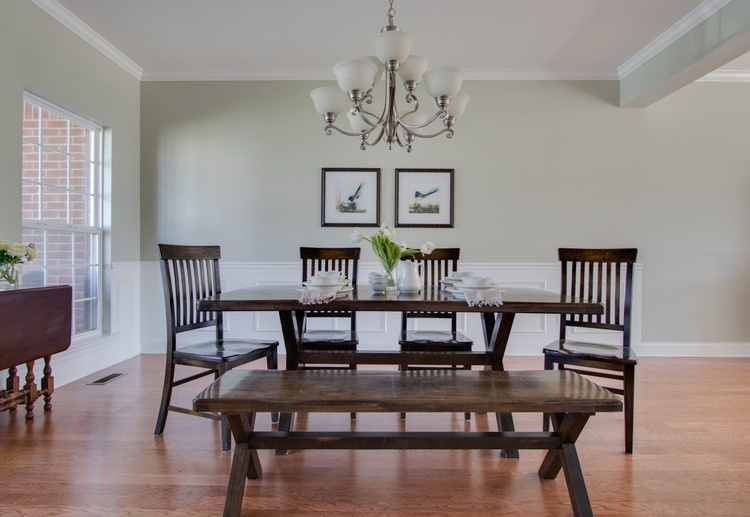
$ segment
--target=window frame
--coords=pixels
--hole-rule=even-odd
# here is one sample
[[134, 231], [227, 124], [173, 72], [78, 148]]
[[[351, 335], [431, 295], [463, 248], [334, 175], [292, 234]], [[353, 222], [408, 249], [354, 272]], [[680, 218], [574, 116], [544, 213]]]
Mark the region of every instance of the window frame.
[[[72, 319], [72, 338], [88, 338], [103, 333], [104, 277], [104, 206], [103, 191], [104, 169], [104, 127], [94, 122], [29, 92], [24, 90], [23, 97], [24, 110], [27, 103], [41, 110], [39, 120], [43, 120], [42, 112], [47, 112], [67, 120], [69, 129], [71, 123], [78, 125], [92, 132], [91, 149], [87, 149], [84, 157], [74, 155], [69, 148], [62, 152], [58, 149], [45, 145], [42, 140], [41, 127], [38, 141], [29, 140], [22, 135], [22, 146], [33, 145], [40, 154], [38, 169], [42, 170], [42, 154], [46, 151], [52, 151], [66, 156], [67, 161], [66, 172], [67, 182], [65, 187], [51, 185], [53, 189], [67, 192], [66, 210], [68, 215], [67, 222], [45, 220], [40, 197], [39, 219], [30, 219], [22, 217], [22, 229], [42, 233], [44, 237], [45, 261], [47, 256], [46, 240], [49, 232], [68, 234], [71, 240], [71, 264], [48, 266], [46, 263], [40, 266], [32, 263], [34, 267], [41, 267], [47, 279], [47, 270], [52, 269], [69, 268], [73, 274], [77, 268], [96, 268], [96, 296], [77, 296], [81, 291], [73, 280]], [[93, 225], [70, 223], [71, 201], [71, 194], [90, 196], [92, 221]], [[91, 168], [92, 192], [76, 190], [70, 181], [72, 157], [83, 160], [86, 166]], [[91, 253], [85, 264], [76, 263], [75, 243], [76, 237], [82, 235], [89, 239], [95, 235], [96, 243], [95, 262], [91, 261]], [[76, 307], [94, 300], [96, 303], [96, 314], [86, 313], [95, 318], [95, 327], [78, 332], [76, 328]], [[44, 187], [51, 187], [39, 177], [35, 181], [22, 177], [22, 185], [32, 184], [38, 186], [41, 193]], [[71, 138], [68, 132], [68, 143]]]

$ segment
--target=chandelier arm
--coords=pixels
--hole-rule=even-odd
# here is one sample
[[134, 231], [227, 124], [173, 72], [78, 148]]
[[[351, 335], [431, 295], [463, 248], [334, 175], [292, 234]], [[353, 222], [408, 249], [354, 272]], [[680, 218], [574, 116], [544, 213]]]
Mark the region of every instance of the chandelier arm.
[[332, 130], [335, 130], [340, 133], [347, 136], [353, 136], [360, 137], [364, 134], [365, 135], [369, 135], [372, 130], [368, 131], [364, 133], [358, 132], [348, 132], [343, 130], [332, 124], [328, 124], [324, 129], [325, 133], [328, 135], [332, 135]]
[[[381, 115], [379, 118], [373, 113], [365, 110], [360, 108], [357, 112], [360, 116], [369, 126], [376, 127], [380, 125], [384, 122], [384, 117]], [[371, 117], [377, 121], [373, 123], [365, 116]]]
[[[375, 138], [368, 142], [368, 137], [372, 135], [372, 130], [369, 132], [360, 134], [360, 137], [362, 141], [362, 145], [371, 146], [375, 146], [383, 137], [384, 132], [384, 128], [380, 125], [380, 130], [378, 134]], [[361, 137], [364, 136], [364, 138]]]
[[401, 118], [397, 118], [398, 124], [407, 129], [421, 129], [426, 127], [433, 123], [437, 118], [443, 119], [447, 116], [447, 112], [444, 110], [439, 110], [429, 119], [425, 122], [421, 124], [410, 125], [404, 122]]
[[451, 128], [446, 128], [436, 133], [427, 135], [423, 134], [409, 132], [409, 134], [419, 138], [433, 138], [445, 133], [447, 138], [452, 138], [455, 131]]

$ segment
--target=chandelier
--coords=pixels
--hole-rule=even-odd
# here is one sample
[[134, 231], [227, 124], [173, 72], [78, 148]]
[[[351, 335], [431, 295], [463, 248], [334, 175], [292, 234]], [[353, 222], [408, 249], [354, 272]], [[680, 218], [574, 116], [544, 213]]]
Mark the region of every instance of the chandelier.
[[[428, 59], [419, 55], [409, 55], [412, 41], [410, 36], [393, 24], [395, 11], [392, 0], [387, 12], [388, 24], [373, 41], [377, 57], [369, 56], [339, 62], [333, 68], [339, 87], [321, 87], [310, 92], [315, 108], [323, 117], [326, 123], [324, 130], [327, 135], [331, 135], [333, 130], [348, 136], [359, 137], [362, 151], [382, 141], [386, 142], [390, 150], [394, 142], [411, 152], [414, 138], [432, 138], [445, 133], [448, 139], [454, 135], [453, 124], [462, 116], [470, 96], [460, 91], [464, 73], [459, 68], [448, 66], [427, 69]], [[431, 116], [419, 110], [419, 102], [414, 92], [423, 78], [429, 95], [434, 99], [437, 111]], [[382, 112], [378, 115], [366, 110], [364, 104], [373, 104], [372, 92], [385, 72], [385, 96]], [[399, 110], [396, 100], [397, 76], [403, 81], [407, 110]], [[342, 130], [334, 124], [338, 115], [346, 111], [352, 131]], [[428, 127], [437, 120], [442, 121], [443, 129], [430, 133]]]

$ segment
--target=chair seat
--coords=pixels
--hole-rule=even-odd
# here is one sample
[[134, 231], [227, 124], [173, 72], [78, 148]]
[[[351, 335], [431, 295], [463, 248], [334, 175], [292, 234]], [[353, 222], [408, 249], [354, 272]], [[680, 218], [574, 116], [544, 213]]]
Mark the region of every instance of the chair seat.
[[401, 332], [399, 338], [399, 343], [402, 351], [471, 351], [474, 342], [467, 336], [458, 332], [428, 330], [430, 331], [407, 330]]
[[608, 362], [617, 362], [623, 364], [637, 364], [637, 358], [632, 348], [624, 348], [623, 346], [584, 342], [566, 340], [568, 341], [556, 341], [552, 343], [544, 348], [544, 353], [548, 354], [564, 356], [580, 356], [593, 359], [598, 359]]
[[329, 349], [338, 350], [356, 349], [358, 342], [357, 332], [352, 330], [341, 330], [325, 329], [323, 330], [309, 330], [304, 333], [302, 341], [302, 347], [306, 349], [320, 349], [325, 350]]
[[208, 362], [215, 362], [217, 363], [234, 361], [241, 358], [260, 358], [266, 356], [267, 352], [270, 348], [278, 348], [278, 342], [270, 342], [247, 340], [223, 340], [221, 341], [209, 341], [178, 348], [174, 353], [175, 358], [198, 359]]

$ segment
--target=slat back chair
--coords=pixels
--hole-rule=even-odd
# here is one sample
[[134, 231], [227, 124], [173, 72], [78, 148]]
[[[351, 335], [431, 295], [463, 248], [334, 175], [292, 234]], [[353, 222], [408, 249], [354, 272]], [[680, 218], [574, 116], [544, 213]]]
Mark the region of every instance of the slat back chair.
[[[407, 311], [402, 313], [399, 344], [404, 351], [436, 352], [467, 351], [471, 350], [473, 343], [471, 339], [457, 331], [457, 313], [417, 311]], [[406, 260], [413, 260], [421, 265], [421, 271], [424, 289], [440, 289], [440, 281], [457, 270], [460, 253], [460, 248], [437, 248], [430, 254], [426, 255], [418, 253], [411, 257], [407, 257]], [[412, 330], [408, 329], [410, 320], [420, 319], [441, 319], [450, 321], [450, 329], [446, 331], [440, 330]]]
[[[399, 343], [401, 351], [433, 352], [439, 354], [445, 354], [445, 364], [455, 368], [450, 361], [450, 352], [471, 351], [473, 344], [471, 338], [457, 331], [457, 317], [456, 313], [421, 311], [406, 311], [402, 313]], [[460, 254], [460, 248], [437, 248], [427, 255], [418, 253], [404, 260], [412, 260], [421, 265], [421, 272], [423, 280], [423, 289], [441, 289], [440, 281], [457, 271]], [[450, 326], [449, 330], [415, 330], [409, 329], [409, 321], [416, 321], [422, 319], [438, 319], [449, 322]], [[410, 369], [409, 365], [402, 365], [399, 369], [404, 370]], [[465, 419], [470, 420], [470, 413], [465, 413]], [[403, 412], [400, 417], [406, 418]], [[469, 365], [464, 369], [471, 369]]]
[[[626, 453], [633, 453], [633, 419], [635, 368], [638, 360], [631, 348], [631, 328], [633, 271], [638, 249], [631, 248], [619, 249], [584, 249], [562, 248], [558, 250], [561, 267], [561, 292], [579, 299], [601, 303], [606, 307], [603, 315], [565, 315], [561, 317], [559, 340], [544, 348], [545, 369], [553, 369], [555, 364], [561, 369], [569, 369], [585, 375], [614, 380], [616, 386], [605, 388], [624, 398], [625, 446]], [[597, 329], [618, 332], [621, 337], [621, 344], [615, 345], [589, 342], [570, 338], [568, 334], [571, 328]], [[544, 429], [548, 429], [549, 420], [545, 414]]]
[[[356, 311], [325, 310], [327, 311], [305, 311], [305, 321], [302, 326], [302, 348], [312, 350], [355, 350], [358, 343], [358, 339], [356, 331]], [[360, 255], [360, 248], [336, 248], [300, 247], [300, 256], [302, 263], [302, 281], [307, 282], [319, 272], [332, 271], [340, 271], [349, 279], [351, 287], [356, 287], [358, 274], [358, 263]], [[347, 323], [347, 329], [325, 329], [307, 330], [306, 323], [309, 318], [325, 318], [344, 319]]]
[[[302, 334], [301, 344], [302, 350], [356, 350], [358, 343], [358, 337], [356, 329], [356, 311], [306, 311], [303, 316], [304, 320], [299, 326]], [[332, 271], [339, 271], [349, 279], [351, 287], [357, 288], [358, 264], [361, 249], [357, 247], [338, 248], [300, 247], [300, 257], [302, 261], [302, 282], [307, 282], [319, 272]], [[345, 321], [349, 324], [347, 329], [307, 329], [307, 321], [311, 318], [332, 318]], [[302, 366], [303, 370], [317, 367], [305, 362]], [[356, 369], [356, 364], [350, 364], [348, 369]], [[319, 366], [317, 368], [335, 368], [331, 366]], [[351, 412], [351, 418], [355, 420], [356, 414]]]
[[[248, 340], [224, 339], [223, 316], [221, 312], [203, 312], [197, 310], [197, 300], [221, 293], [221, 285], [219, 263], [221, 252], [219, 246], [190, 246], [159, 244], [167, 326], [167, 351], [164, 386], [154, 435], [163, 435], [168, 413], [172, 411], [210, 418], [221, 421], [222, 450], [229, 450], [231, 446], [230, 430], [224, 417], [215, 414], [195, 412], [191, 409], [170, 404], [174, 387], [211, 375], [215, 378], [234, 367], [253, 361], [265, 358], [268, 369], [277, 369], [277, 352], [278, 342]], [[214, 328], [214, 339], [178, 347], [178, 334], [206, 328]], [[175, 380], [175, 369], [178, 364], [202, 369], [201, 371]]]

